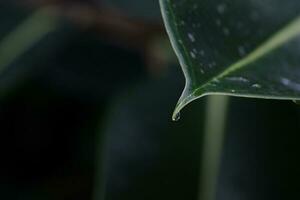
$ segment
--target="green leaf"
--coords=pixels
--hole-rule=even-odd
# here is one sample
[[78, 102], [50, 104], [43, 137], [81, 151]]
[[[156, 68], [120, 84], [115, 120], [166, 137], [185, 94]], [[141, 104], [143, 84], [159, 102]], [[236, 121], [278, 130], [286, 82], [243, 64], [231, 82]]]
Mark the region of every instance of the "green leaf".
[[173, 118], [174, 120], [182, 108], [192, 101], [205, 95], [212, 94], [220, 94], [236, 96], [277, 99], [283, 99], [300, 100], [300, 57], [299, 53], [300, 47], [300, 1], [296, 0], [184, 0], [160, 0], [163, 17], [173, 47], [179, 59], [186, 78], [186, 86], [174, 112]]

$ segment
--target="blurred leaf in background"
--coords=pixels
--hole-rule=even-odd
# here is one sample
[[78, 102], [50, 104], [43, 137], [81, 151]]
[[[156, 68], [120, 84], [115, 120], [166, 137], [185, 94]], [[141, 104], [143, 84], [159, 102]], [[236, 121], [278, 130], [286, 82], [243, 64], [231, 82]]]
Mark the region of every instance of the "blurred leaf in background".
[[[1, 101], [1, 159], [1, 198], [20, 199], [91, 199], [93, 191], [94, 174], [95, 140], [98, 122], [102, 117], [105, 106], [113, 93], [145, 76], [145, 70], [141, 55], [136, 49], [131, 50], [121, 46], [117, 46], [110, 42], [103, 39], [94, 31], [84, 29], [75, 23], [72, 19], [61, 15], [55, 30], [31, 45], [14, 60], [1, 74], [2, 92], [6, 89]], [[17, 6], [12, 4], [1, 3], [2, 17], [3, 22], [1, 28], [2, 38], [7, 37], [35, 15], [36, 10], [28, 7]], [[55, 12], [49, 13], [49, 17], [60, 13], [58, 8]], [[18, 39], [22, 39], [23, 35], [20, 33]], [[119, 65], [130, 66], [120, 68]], [[119, 73], [115, 73], [117, 67]], [[43, 23], [41, 18], [39, 24]]]
[[35, 12], [31, 12], [9, 4], [4, 4], [2, 1], [0, 9], [3, 10], [1, 20], [1, 27], [0, 31], [1, 33], [0, 50], [1, 80], [0, 78], [1, 86], [1, 95], [5, 94], [5, 91], [11, 87], [16, 87], [19, 82], [40, 71], [44, 68], [39, 63], [45, 59], [54, 59], [53, 51], [63, 46], [66, 41], [67, 37], [72, 29], [63, 19], [49, 15], [50, 10], [44, 9]]
[[[170, 199], [193, 199], [197, 198], [197, 194], [199, 171], [199, 164], [202, 138], [201, 131], [203, 128], [203, 123], [204, 101], [191, 107], [195, 110], [190, 109], [185, 119], [180, 123], [176, 124], [171, 122], [170, 117], [174, 103], [176, 103], [176, 96], [180, 91], [180, 86], [182, 86], [183, 80], [179, 79], [179, 71], [177, 66], [172, 66], [169, 72], [160, 78], [146, 80], [141, 82], [135, 87], [118, 97], [111, 108], [104, 134], [106, 138], [104, 141], [105, 147], [105, 167], [104, 176], [106, 179], [106, 192], [105, 199]], [[198, 123], [193, 123], [193, 119], [197, 119]]]
[[[197, 194], [199, 143], [200, 137], [191, 120], [186, 120], [186, 125], [174, 124], [170, 122], [170, 113], [183, 82], [178, 73], [179, 69], [176, 64], [169, 67], [169, 51], [159, 25], [150, 25], [150, 28], [136, 29], [141, 23], [125, 19], [126, 28], [122, 39], [115, 43], [113, 35], [107, 35], [107, 30], [118, 29], [119, 22], [108, 26], [102, 21], [106, 15], [111, 16], [113, 13], [99, 11], [100, 15], [94, 14], [97, 22], [86, 20], [77, 22], [82, 16], [74, 16], [76, 9], [65, 15], [60, 14], [60, 6], [52, 15], [59, 13], [61, 17], [55, 32], [48, 34], [17, 57], [7, 70], [15, 69], [19, 72], [26, 64], [26, 78], [21, 79], [15, 76], [16, 81], [14, 87], [9, 88], [9, 93], [1, 99], [1, 125], [3, 133], [1, 143], [2, 164], [1, 169], [1, 198], [20, 199], [91, 199], [104, 189], [97, 187], [97, 183], [106, 182], [107, 198], [113, 199], [121, 195], [125, 198], [165, 198], [171, 195], [175, 198], [182, 198], [188, 195], [195, 198]], [[5, 4], [12, 10], [4, 16], [8, 19], [23, 12], [26, 13], [8, 30], [3, 26], [4, 35], [8, 35], [33, 14], [35, 9]], [[136, 147], [136, 151], [141, 147], [140, 154], [136, 155], [133, 150], [112, 151], [112, 149], [124, 147]], [[125, 174], [117, 166], [132, 165]], [[133, 36], [137, 36], [136, 45], [127, 41]], [[194, 130], [183, 140], [182, 134], [190, 129]], [[121, 180], [128, 183], [125, 188], [118, 186]], [[108, 172], [106, 167], [103, 176], [101, 175], [103, 166], [112, 166]], [[105, 152], [105, 163], [102, 162], [102, 148]], [[139, 140], [148, 146], [145, 150], [140, 145]], [[132, 189], [139, 185], [140, 191], [136, 193]], [[147, 197], [150, 188], [156, 191]], [[133, 135], [141, 139], [131, 141]], [[201, 112], [193, 112], [193, 115], [201, 115]], [[139, 121], [127, 121], [137, 117]], [[124, 128], [121, 124], [127, 124], [129, 129]], [[123, 136], [117, 131], [124, 130]], [[173, 188], [178, 188], [178, 192], [174, 193]], [[110, 127], [120, 127], [112, 131]], [[40, 55], [47, 50], [45, 57]], [[122, 115], [113, 115], [119, 111]], [[130, 171], [138, 171], [131, 175]], [[164, 90], [170, 90], [165, 95]], [[134, 126], [141, 127], [135, 130]], [[79, 14], [85, 13], [78, 10]]]

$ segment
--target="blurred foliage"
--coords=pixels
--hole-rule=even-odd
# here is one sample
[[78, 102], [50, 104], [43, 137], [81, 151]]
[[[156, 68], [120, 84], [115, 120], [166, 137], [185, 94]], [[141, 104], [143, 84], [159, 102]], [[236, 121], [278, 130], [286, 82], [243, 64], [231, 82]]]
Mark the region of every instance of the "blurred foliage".
[[[101, 33], [93, 31], [95, 29], [83, 29], [70, 21], [62, 19], [61, 24], [56, 31], [42, 39], [14, 62], [3, 74], [4, 79], [10, 73], [20, 73], [22, 79], [14, 74], [10, 75], [14, 80], [1, 100], [1, 118], [2, 132], [6, 133], [1, 141], [2, 157], [1, 195], [3, 198], [18, 199], [91, 199], [94, 188], [93, 184], [99, 181], [93, 179], [99, 170], [94, 168], [102, 154], [97, 154], [97, 149], [101, 148], [103, 143], [102, 138], [104, 134], [109, 141], [104, 143], [108, 166], [112, 165], [114, 170], [104, 171], [108, 181], [108, 188], [107, 197], [115, 200], [117, 193], [125, 198], [137, 198], [146, 194], [147, 188], [156, 186], [156, 191], [150, 199], [154, 196], [158, 198], [169, 196], [174, 187], [180, 189], [174, 196], [183, 197], [188, 194], [195, 198], [197, 188], [198, 174], [199, 139], [198, 129], [194, 129], [191, 120], [187, 121], [186, 125], [174, 124], [170, 121], [170, 114], [183, 81], [180, 77], [178, 66], [167, 67], [159, 73], [152, 74], [146, 61], [144, 52], [138, 49], [132, 49], [122, 46], [101, 38]], [[8, 10], [6, 18], [12, 15], [11, 21], [16, 18], [15, 23], [10, 27], [2, 25], [3, 36], [9, 33], [25, 19], [30, 17], [31, 11], [10, 5], [6, 5], [1, 9]], [[123, 140], [131, 135], [138, 135], [148, 147], [148, 150], [141, 150], [139, 155], [135, 156], [133, 151], [111, 151], [121, 145]], [[124, 174], [116, 166], [126, 164], [130, 162], [133, 168]], [[192, 131], [189, 137], [185, 137], [186, 145], [182, 146], [182, 133], [187, 131], [189, 126]], [[125, 189], [132, 188], [138, 185], [141, 190], [138, 194]], [[129, 181], [125, 188], [114, 186], [122, 181], [127, 182], [126, 176]], [[123, 135], [117, 132], [111, 131], [109, 127], [117, 127], [124, 131]], [[110, 159], [122, 157], [125, 152], [125, 158], [119, 163]], [[142, 121], [128, 122], [130, 117], [137, 117]], [[139, 146], [139, 140], [134, 140], [129, 146]], [[146, 173], [130, 174], [138, 168]], [[114, 112], [120, 112], [124, 114], [112, 117]], [[129, 127], [140, 126], [141, 128], [134, 131]], [[129, 130], [122, 128], [122, 124], [128, 124]], [[182, 174], [182, 170], [189, 172], [189, 176]], [[168, 94], [163, 94], [166, 89], [170, 90]], [[201, 115], [197, 111], [192, 115]], [[148, 166], [144, 162], [154, 163]], [[190, 181], [190, 185], [182, 183]], [[161, 96], [156, 95], [160, 90]], [[172, 134], [173, 142], [169, 139]], [[162, 182], [160, 186], [155, 182]], [[153, 140], [147, 141], [151, 136]], [[196, 143], [190, 147], [191, 142]], [[176, 152], [181, 153], [180, 158]], [[151, 104], [156, 100], [156, 105]], [[147, 93], [145, 97], [143, 90]], [[178, 176], [173, 175], [178, 172]]]

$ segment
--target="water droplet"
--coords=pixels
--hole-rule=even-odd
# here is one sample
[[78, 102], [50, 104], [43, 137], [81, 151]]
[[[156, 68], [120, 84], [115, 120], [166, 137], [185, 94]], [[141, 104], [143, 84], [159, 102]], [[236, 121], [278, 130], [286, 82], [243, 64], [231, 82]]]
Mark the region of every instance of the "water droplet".
[[238, 52], [241, 57], [245, 56], [246, 52], [244, 47], [243, 46], [239, 46], [238, 48]]
[[234, 81], [245, 82], [245, 83], [249, 82], [249, 80], [243, 77], [227, 77], [226, 79], [230, 81]]
[[188, 33], [188, 36], [191, 42], [195, 42], [195, 37], [192, 35], [194, 34]]
[[215, 78], [214, 77], [213, 82], [217, 83], [221, 82], [217, 79]]
[[226, 10], [226, 4], [222, 3], [224, 4], [220, 4], [217, 6], [217, 10], [219, 14], [224, 14]]
[[190, 53], [191, 57], [195, 59], [196, 57], [195, 53], [191, 51]]
[[180, 112], [179, 112], [174, 115], [176, 116], [173, 116], [173, 121], [179, 121], [181, 117], [181, 116]]
[[293, 90], [300, 91], [300, 83], [295, 82], [283, 77], [280, 79], [280, 80], [282, 84]]
[[203, 69], [200, 69], [200, 71], [203, 75], [205, 73]]
[[235, 93], [235, 90], [231, 90], [232, 93]]
[[281, 78], [281, 80], [282, 84], [287, 85], [289, 85], [290, 82], [291, 81], [285, 78]]
[[253, 84], [252, 87], [257, 88], [261, 88], [261, 85], [257, 84]]
[[203, 50], [202, 50], [199, 52], [201, 56], [204, 56], [205, 55], [205, 51]]
[[228, 36], [229, 34], [230, 36], [230, 32], [228, 28], [224, 27], [223, 30], [224, 35]]
[[221, 26], [221, 20], [220, 19], [216, 19], [215, 22], [217, 26]]

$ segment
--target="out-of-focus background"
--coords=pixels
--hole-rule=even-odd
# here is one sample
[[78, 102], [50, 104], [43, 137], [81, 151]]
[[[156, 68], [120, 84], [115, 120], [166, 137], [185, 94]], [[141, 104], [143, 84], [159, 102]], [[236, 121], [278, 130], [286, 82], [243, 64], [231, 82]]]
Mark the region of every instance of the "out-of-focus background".
[[[158, 1], [147, 0], [11, 0], [0, 2], [0, 199], [33, 200], [37, 199], [52, 200], [102, 200], [166, 200], [198, 199], [201, 180], [201, 160], [204, 133], [206, 97], [193, 103], [185, 109], [179, 122], [171, 122], [172, 112], [184, 86], [184, 78], [171, 48], [162, 23]], [[231, 98], [229, 108], [216, 193], [216, 198], [220, 200], [287, 199], [296, 195], [299, 184], [299, 133], [300, 127], [299, 106], [290, 102]]]

